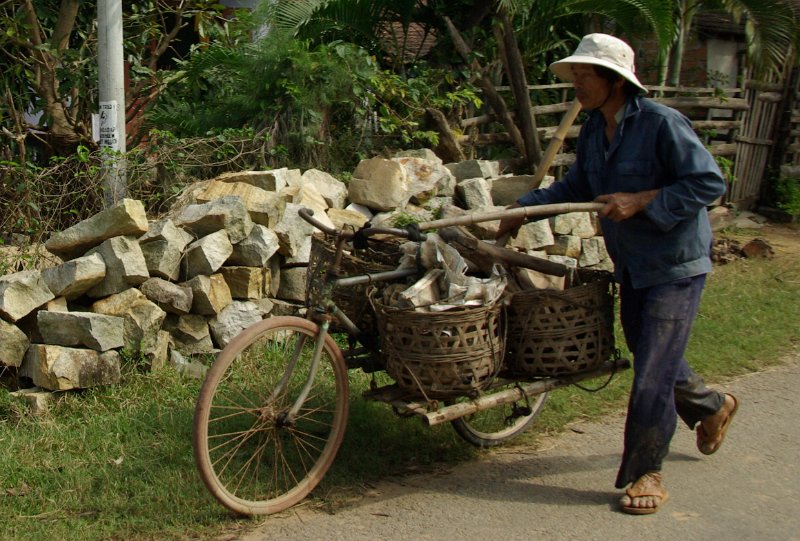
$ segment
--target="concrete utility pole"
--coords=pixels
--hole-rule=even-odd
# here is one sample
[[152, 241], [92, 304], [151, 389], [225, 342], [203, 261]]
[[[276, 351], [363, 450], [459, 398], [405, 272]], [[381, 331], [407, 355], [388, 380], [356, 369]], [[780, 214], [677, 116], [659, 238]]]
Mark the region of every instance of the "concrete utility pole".
[[122, 4], [121, 0], [98, 0], [98, 42], [99, 88], [100, 144], [101, 149], [110, 151], [110, 155], [103, 161], [104, 179], [104, 199], [107, 206], [111, 206], [126, 196], [126, 164], [125, 160], [126, 144], [124, 69], [123, 57]]

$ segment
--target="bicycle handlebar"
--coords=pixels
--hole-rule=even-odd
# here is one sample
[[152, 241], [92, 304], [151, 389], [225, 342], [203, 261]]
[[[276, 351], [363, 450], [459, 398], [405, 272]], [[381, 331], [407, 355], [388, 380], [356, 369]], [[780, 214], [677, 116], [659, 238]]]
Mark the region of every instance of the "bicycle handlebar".
[[386, 234], [408, 238], [412, 238], [413, 234], [406, 229], [399, 228], [371, 227], [365, 228], [358, 231], [349, 232], [341, 230], [334, 229], [324, 224], [313, 217], [314, 211], [305, 207], [298, 210], [299, 215], [306, 221], [321, 231], [329, 235], [336, 236], [342, 236], [349, 240], [359, 234], [369, 236], [377, 234]]

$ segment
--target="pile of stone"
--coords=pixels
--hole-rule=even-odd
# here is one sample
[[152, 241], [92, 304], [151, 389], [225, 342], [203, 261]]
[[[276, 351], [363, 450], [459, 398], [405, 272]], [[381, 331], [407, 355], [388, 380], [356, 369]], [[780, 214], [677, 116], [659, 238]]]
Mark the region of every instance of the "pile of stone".
[[[63, 262], [43, 270], [26, 270], [0, 277], [0, 367], [15, 367], [22, 380], [44, 390], [65, 390], [118, 383], [122, 357], [145, 360], [151, 370], [168, 365], [202, 373], [216, 354], [241, 330], [264, 317], [301, 313], [305, 304], [306, 268], [287, 264], [308, 261], [314, 228], [297, 214], [301, 207], [313, 209], [315, 217], [330, 227], [393, 224], [399, 217], [422, 220], [496, 210], [509, 204], [529, 188], [531, 176], [499, 175], [497, 162], [475, 160], [445, 165], [429, 151], [361, 161], [348, 185], [322, 171], [282, 169], [231, 173], [187, 187], [166, 215], [149, 220], [142, 202], [128, 199], [49, 238], [44, 247]], [[526, 224], [508, 246], [577, 266], [608, 266], [607, 254], [593, 218], [584, 212]], [[477, 225], [473, 233], [482, 238], [493, 238], [498, 222]]]

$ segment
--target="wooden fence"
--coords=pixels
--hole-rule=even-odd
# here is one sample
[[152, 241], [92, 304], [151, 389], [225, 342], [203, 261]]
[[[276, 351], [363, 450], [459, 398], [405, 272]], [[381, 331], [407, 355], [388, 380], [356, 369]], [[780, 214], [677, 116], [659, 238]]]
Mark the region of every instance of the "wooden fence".
[[[692, 122], [693, 127], [712, 153], [732, 175], [725, 201], [741, 208], [747, 208], [758, 200], [765, 170], [767, 166], [781, 98], [779, 83], [766, 84], [747, 81], [743, 88], [710, 88], [650, 86], [648, 97], [683, 112]], [[561, 101], [546, 105], [533, 105], [532, 109], [543, 149], [553, 136], [563, 113], [567, 111], [571, 103], [572, 86], [569, 82], [550, 85], [533, 85], [528, 87], [533, 95], [548, 93], [557, 95]], [[463, 119], [460, 126], [462, 134], [456, 138], [467, 154], [474, 154], [481, 146], [510, 143], [509, 135], [499, 130], [494, 114], [486, 114]], [[561, 171], [556, 168], [570, 165], [574, 160], [574, 141], [578, 135], [583, 114], [566, 134], [564, 145], [552, 163], [550, 172], [559, 178]], [[796, 138], [796, 148], [800, 157], [800, 114], [797, 114], [797, 125], [793, 133]], [[509, 87], [497, 87], [497, 91], [507, 91]]]

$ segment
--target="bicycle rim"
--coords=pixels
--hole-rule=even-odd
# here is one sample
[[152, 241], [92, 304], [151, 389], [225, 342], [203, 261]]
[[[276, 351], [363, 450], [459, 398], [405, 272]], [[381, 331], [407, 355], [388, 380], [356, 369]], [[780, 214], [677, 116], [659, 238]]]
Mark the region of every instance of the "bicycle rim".
[[286, 415], [306, 382], [319, 329], [316, 324], [301, 318], [286, 316], [264, 320], [243, 331], [218, 355], [203, 384], [195, 409], [193, 443], [196, 464], [204, 484], [218, 501], [234, 512], [247, 515], [268, 514], [279, 512], [299, 502], [313, 490], [329, 469], [342, 442], [348, 416], [348, 388], [347, 371], [339, 349], [330, 337], [326, 337], [320, 364], [310, 392], [296, 417], [291, 421]]

